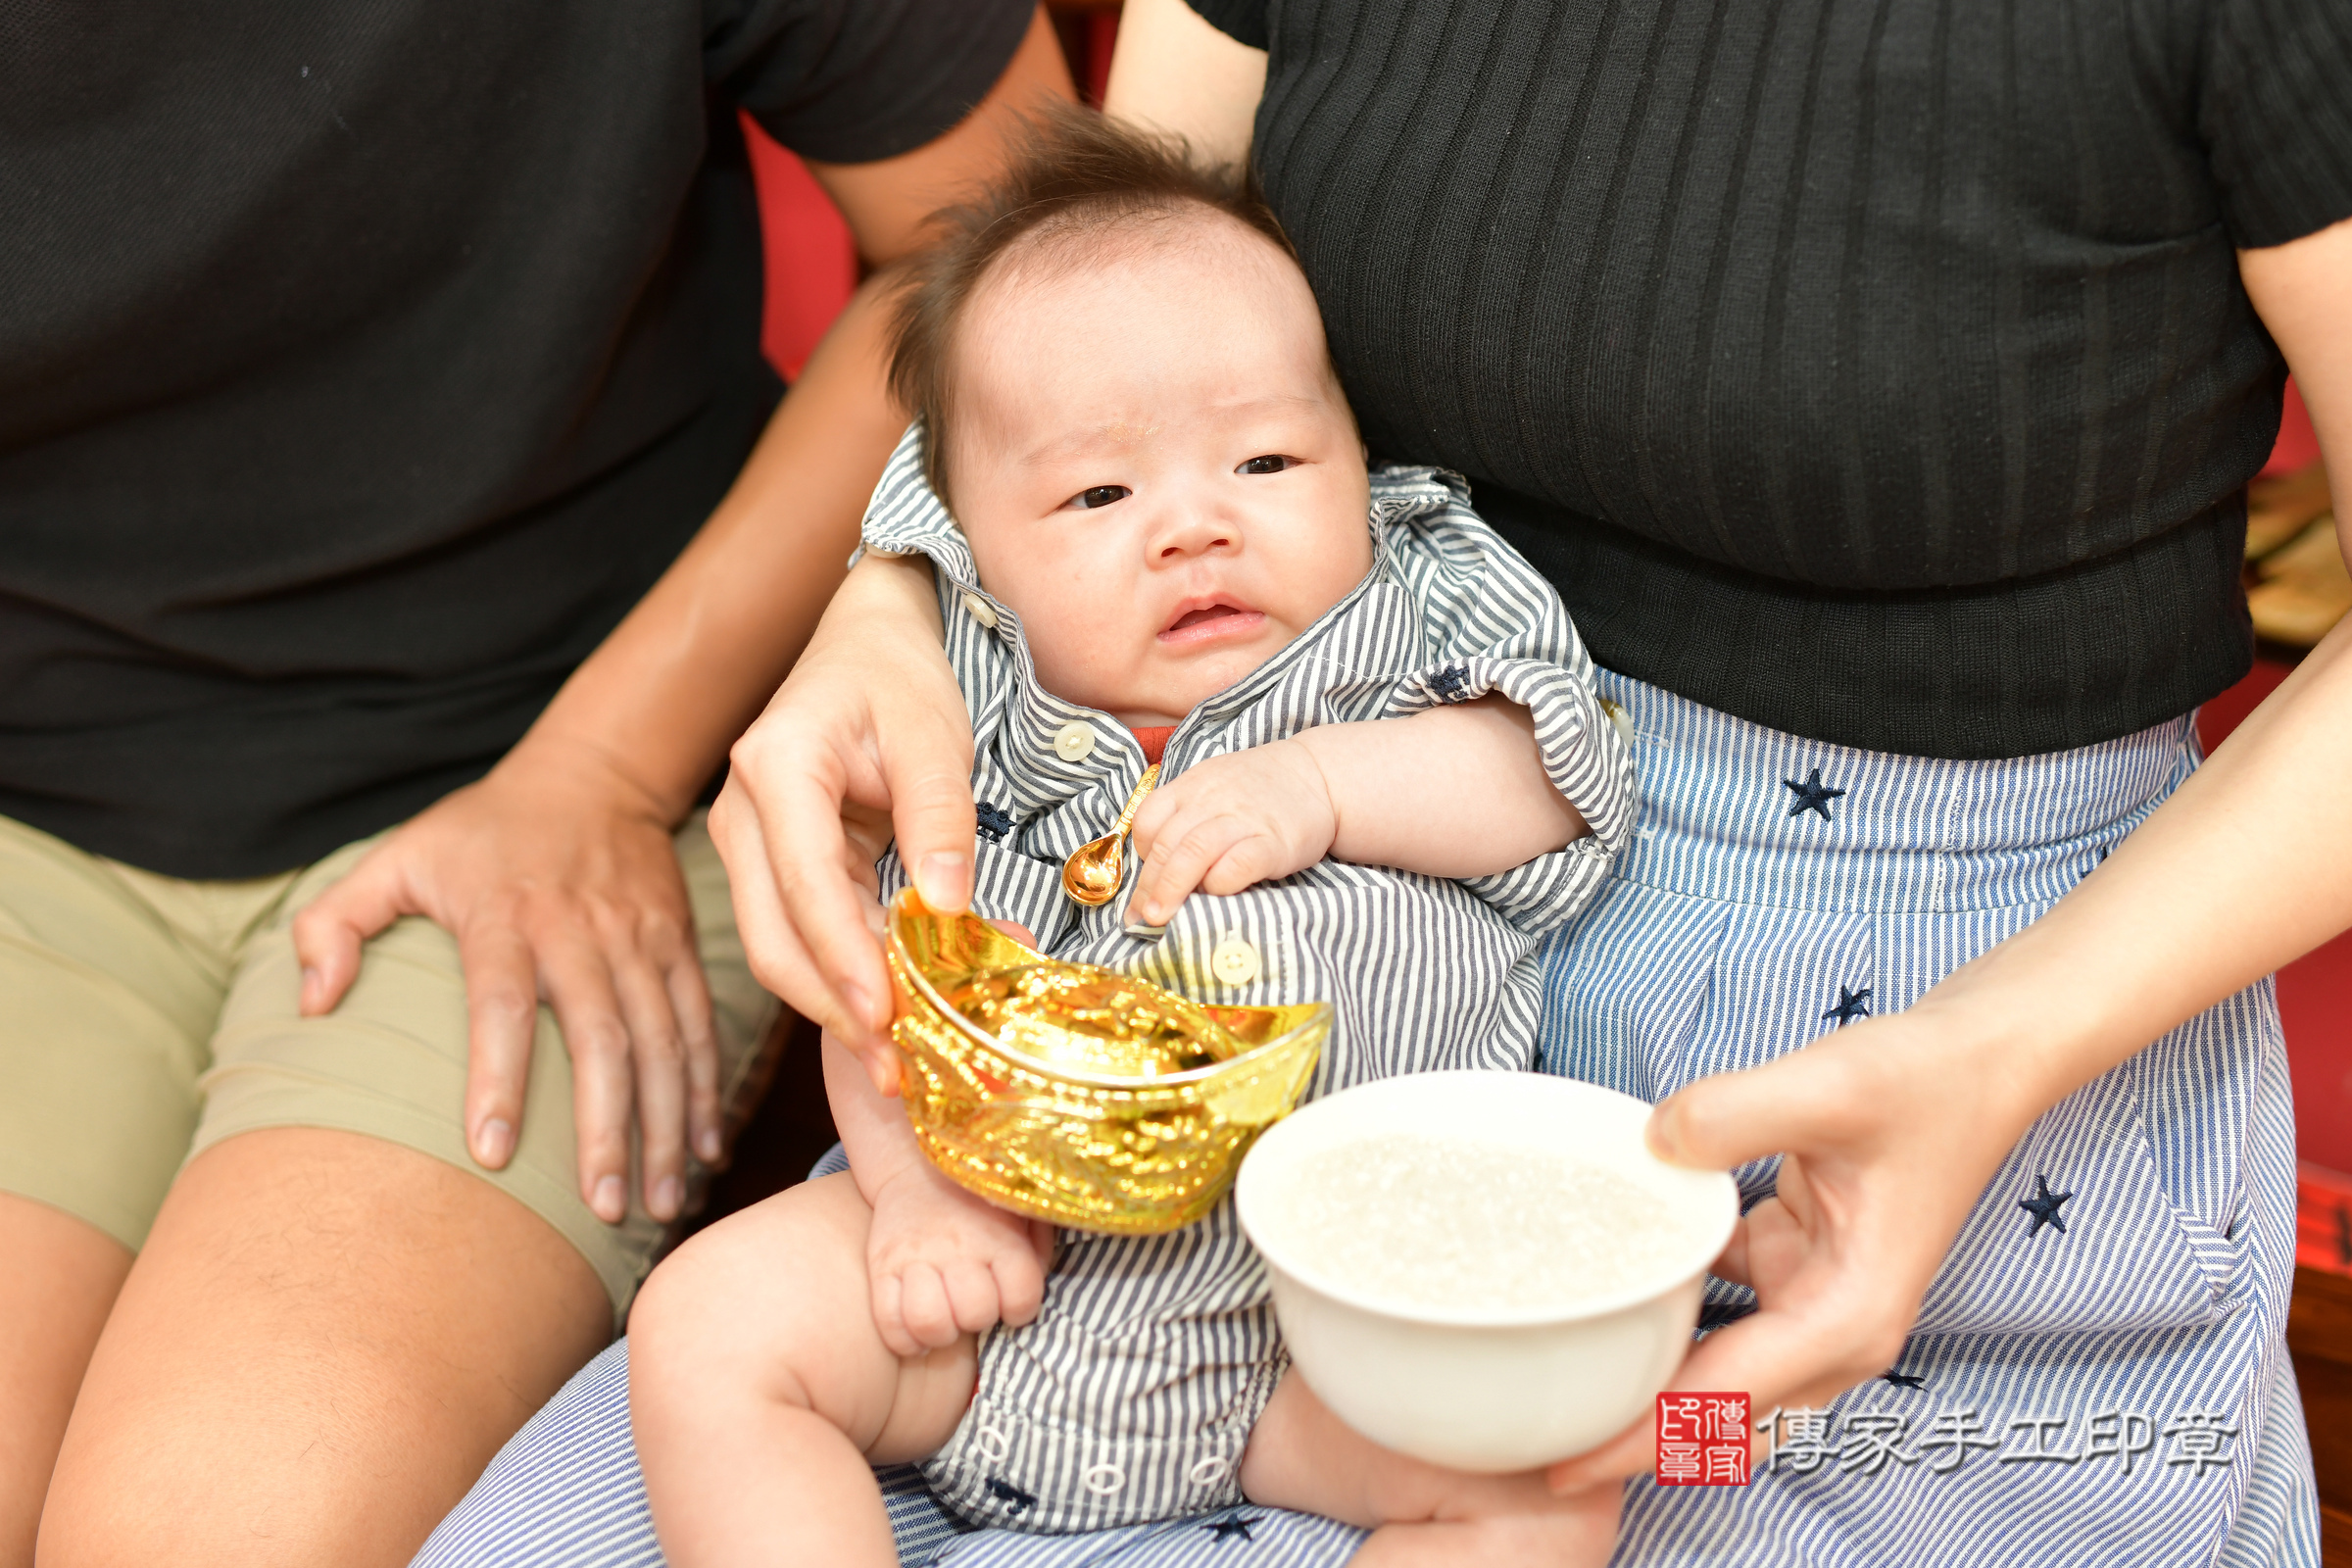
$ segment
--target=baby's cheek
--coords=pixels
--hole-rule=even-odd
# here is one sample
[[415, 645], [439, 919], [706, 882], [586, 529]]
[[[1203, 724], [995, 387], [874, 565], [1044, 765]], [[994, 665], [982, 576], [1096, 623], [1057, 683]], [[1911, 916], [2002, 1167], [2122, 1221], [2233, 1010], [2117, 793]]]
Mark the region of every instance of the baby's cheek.
[[1042, 687], [1069, 701], [1096, 708], [1122, 710], [1133, 706], [1134, 695], [1122, 690], [1126, 673], [1118, 655], [1132, 633], [1090, 607], [1057, 605], [1042, 608], [1036, 617], [1023, 613], [1023, 625]]

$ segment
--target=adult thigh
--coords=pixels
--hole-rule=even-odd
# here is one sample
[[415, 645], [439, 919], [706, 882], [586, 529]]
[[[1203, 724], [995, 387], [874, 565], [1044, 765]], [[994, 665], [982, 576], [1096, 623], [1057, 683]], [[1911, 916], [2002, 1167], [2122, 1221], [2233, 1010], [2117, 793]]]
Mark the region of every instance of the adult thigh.
[[[597, 1220], [575, 1191], [568, 1060], [552, 1019], [542, 1016], [520, 1147], [505, 1171], [475, 1166], [461, 1137], [467, 1049], [464, 973], [449, 934], [423, 920], [403, 920], [368, 945], [358, 982], [331, 1015], [303, 1018], [288, 924], [294, 912], [366, 852], [361, 843], [305, 870], [240, 941], [213, 1035], [193, 1155], [173, 1185], [98, 1348], [61, 1453], [39, 1539], [43, 1563], [404, 1563], [504, 1442], [605, 1341], [666, 1236], [637, 1203], [619, 1227]], [[678, 841], [714, 998], [730, 1101], [748, 1099], [776, 1004], [759, 992], [735, 948], [723, 872], [697, 822]]]
[[0, 1193], [0, 1255], [9, 1261], [0, 1278], [0, 1568], [22, 1568], [32, 1561], [36, 1532], [54, 1462], [86, 1364], [132, 1257], [128, 1250], [94, 1227], [47, 1204]]
[[[298, 1126], [364, 1134], [431, 1156], [510, 1195], [564, 1237], [597, 1273], [607, 1290], [614, 1327], [674, 1231], [650, 1215], [636, 1193], [618, 1225], [601, 1220], [579, 1194], [572, 1065], [553, 1012], [539, 1007], [518, 1142], [505, 1168], [490, 1172], [476, 1163], [464, 1138], [469, 1049], [466, 978], [459, 946], [448, 932], [425, 918], [402, 918], [367, 945], [357, 981], [330, 1014], [307, 1017], [299, 1010], [300, 965], [289, 931], [296, 912], [363, 858], [373, 840], [346, 847], [301, 874], [274, 917], [246, 944], [220, 1015], [211, 1066], [200, 1082], [207, 1098], [192, 1143], [199, 1152], [259, 1130]], [[753, 981], [736, 932], [724, 870], [698, 815], [675, 838], [710, 996], [721, 1069], [720, 1091], [732, 1125], [748, 1112], [777, 1044], [779, 1004]], [[698, 1198], [708, 1171], [690, 1158], [689, 1187]]]
[[368, 1565], [405, 1563], [505, 1441], [610, 1335], [610, 1299], [595, 1271], [555, 1228], [495, 1187], [433, 1157], [368, 1137], [328, 1129], [254, 1131], [217, 1145], [191, 1162], [165, 1204], [91, 1358], [52, 1481], [38, 1544], [42, 1568], [104, 1564]]
[[38, 830], [0, 816], [0, 1568], [27, 1564], [59, 1442], [110, 1304], [186, 1152], [198, 1107], [197, 1080], [225, 981], [226, 963], [177, 928], [124, 871]]

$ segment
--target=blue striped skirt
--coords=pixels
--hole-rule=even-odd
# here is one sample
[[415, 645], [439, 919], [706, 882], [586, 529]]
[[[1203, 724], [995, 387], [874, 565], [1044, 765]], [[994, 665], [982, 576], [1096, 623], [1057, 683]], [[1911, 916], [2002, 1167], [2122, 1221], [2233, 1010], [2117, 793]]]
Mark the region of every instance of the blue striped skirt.
[[[2283, 1045], [2267, 980], [2183, 1025], [2049, 1111], [2019, 1144], [1965, 1224], [1896, 1367], [1819, 1410], [1757, 1411], [1773, 1450], [1746, 1489], [1630, 1485], [1617, 1563], [1646, 1565], [1957, 1563], [2319, 1564], [2316, 1491], [2283, 1332], [2294, 1240], [2292, 1119]], [[2030, 922], [2078, 882], [2197, 765], [2196, 734], [2187, 717], [2096, 747], [2013, 760], [1953, 761], [1866, 753], [1770, 731], [1604, 671], [1599, 684], [1633, 721], [1643, 823], [1613, 883], [1545, 953], [1544, 1066], [1655, 1100], [1699, 1076], [1759, 1064], [1862, 1015], [1905, 1008], [1940, 977]], [[431, 1568], [652, 1567], [660, 1562], [627, 1433], [625, 1346], [615, 1346], [517, 1435], [416, 1559]], [[904, 1470], [884, 1477], [905, 1561], [969, 1568], [1167, 1568], [1339, 1565], [1362, 1533], [1319, 1519], [1257, 1508], [1063, 1539], [963, 1529]], [[1746, 1310], [1744, 1291], [1711, 1281], [1710, 1321]], [[1737, 1173], [1750, 1202], [1772, 1191], [1773, 1161]]]

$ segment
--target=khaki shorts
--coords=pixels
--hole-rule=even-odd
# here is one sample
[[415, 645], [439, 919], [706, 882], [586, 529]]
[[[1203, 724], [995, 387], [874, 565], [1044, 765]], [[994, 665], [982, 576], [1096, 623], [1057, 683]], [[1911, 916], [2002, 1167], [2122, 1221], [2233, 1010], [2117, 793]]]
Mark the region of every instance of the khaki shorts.
[[[359, 980], [330, 1016], [300, 1017], [291, 916], [356, 863], [375, 840], [358, 842], [300, 871], [247, 881], [198, 882], [169, 878], [85, 853], [57, 838], [0, 816], [0, 1188], [72, 1213], [136, 1250], [183, 1162], [215, 1143], [257, 1128], [302, 1126], [358, 1132], [436, 1156], [508, 1192], [565, 1235], [595, 1269], [621, 1313], [666, 1241], [666, 1229], [637, 1207], [616, 1227], [599, 1221], [577, 1194], [570, 1064], [551, 1012], [541, 1008], [518, 1150], [505, 1171], [474, 1165], [463, 1138], [468, 1021], [457, 945], [445, 931], [423, 918], [405, 918], [368, 945]], [[752, 979], [735, 926], [724, 870], [699, 814], [675, 837], [710, 988], [731, 1126], [760, 1089], [778, 1004]]]

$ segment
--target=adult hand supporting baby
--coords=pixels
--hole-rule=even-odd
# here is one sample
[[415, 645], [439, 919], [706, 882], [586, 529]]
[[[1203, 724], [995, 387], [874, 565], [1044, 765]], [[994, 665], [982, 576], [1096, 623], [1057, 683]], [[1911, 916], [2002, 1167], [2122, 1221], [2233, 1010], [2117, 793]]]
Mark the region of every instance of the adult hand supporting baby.
[[917, 890], [935, 909], [958, 911], [970, 902], [975, 812], [969, 782], [974, 750], [968, 713], [944, 654], [936, 594], [926, 562], [869, 555], [849, 574], [790, 676], [730, 753], [730, 774], [709, 823], [730, 876], [734, 902], [752, 971], [765, 987], [857, 1051], [879, 1048], [891, 1013], [890, 987], [878, 936], [881, 919], [873, 863], [894, 834]]
[[[1818, 1405], [1895, 1365], [1928, 1287], [1979, 1195], [2044, 1103], [2014, 1075], [1988, 1071], [1985, 1045], [1926, 1004], [1909, 1012], [1859, 1021], [1759, 1068], [1702, 1079], [1661, 1102], [1650, 1124], [1649, 1140], [1660, 1156], [1690, 1167], [1727, 1168], [1779, 1152], [1778, 1192], [1743, 1216], [1713, 1272], [1756, 1290], [1758, 1310], [1702, 1340], [1673, 1377], [1673, 1390], [1749, 1391], [1754, 1412]], [[1646, 1471], [1654, 1462], [1653, 1420], [1646, 1418], [1609, 1445], [1552, 1468], [1555, 1491]]]
[[[1755, 1410], [1819, 1402], [1888, 1368], [1960, 1225], [2006, 1152], [2041, 1112], [2161, 1035], [2352, 924], [2352, 619], [2339, 624], [2177, 792], [2042, 918], [1942, 980], [1907, 1011], [1855, 1022], [1763, 1067], [1703, 1079], [1662, 1102], [1650, 1122], [1652, 1146], [1675, 1162], [1722, 1168], [1781, 1151], [1778, 1196], [1744, 1217], [1717, 1269], [1756, 1288], [1758, 1312], [1706, 1338], [1674, 1377], [1676, 1389], [1749, 1391]], [[1648, 1469], [1653, 1457], [1647, 1421], [1599, 1450], [1554, 1467], [1552, 1483], [1563, 1488]], [[2198, 920], [2181, 919], [2182, 890], [2194, 888]]]

